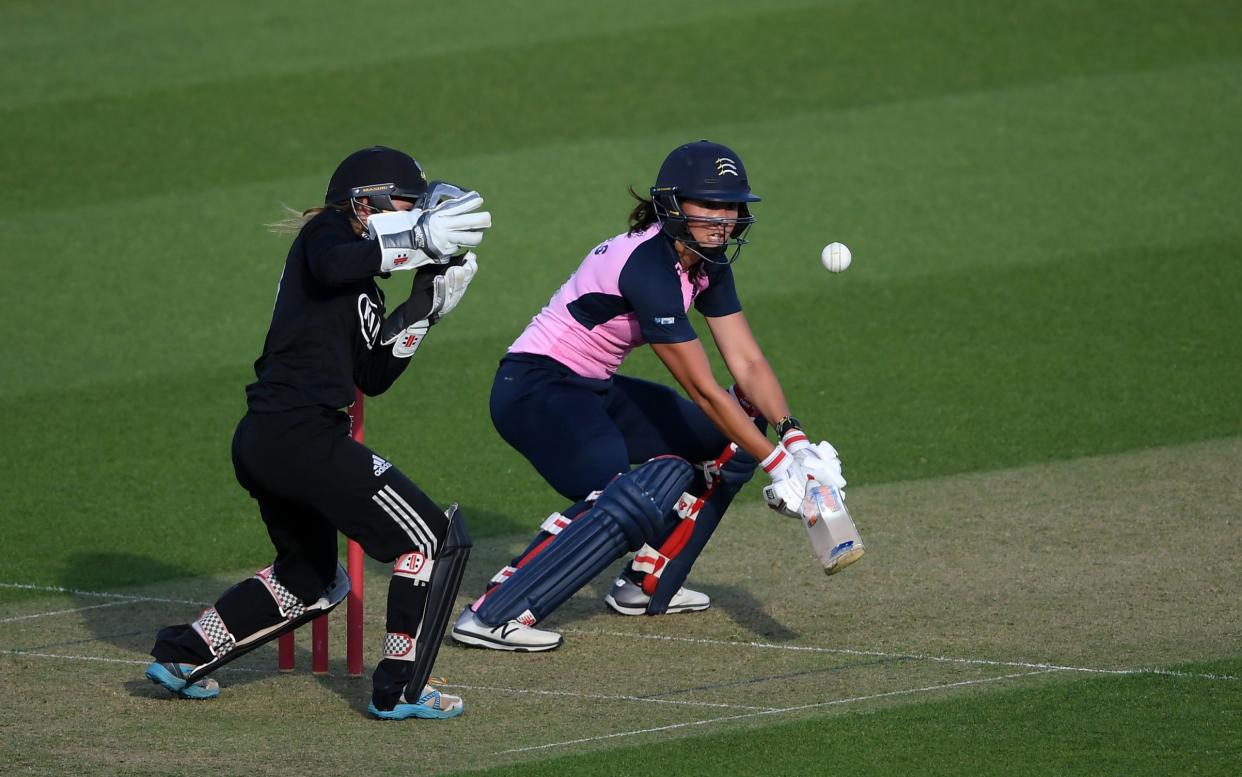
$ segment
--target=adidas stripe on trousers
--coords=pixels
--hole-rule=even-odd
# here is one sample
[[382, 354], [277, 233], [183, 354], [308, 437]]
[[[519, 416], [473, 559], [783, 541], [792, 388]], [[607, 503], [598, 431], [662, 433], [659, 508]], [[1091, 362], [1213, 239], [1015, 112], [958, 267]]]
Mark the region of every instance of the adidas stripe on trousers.
[[[447, 521], [441, 509], [398, 468], [352, 437], [347, 413], [319, 407], [272, 413], [248, 413], [237, 426], [231, 452], [238, 482], [255, 498], [275, 551], [274, 573], [278, 580], [305, 603], [314, 602], [334, 580], [338, 556], [338, 532], [358, 542], [370, 557], [390, 563], [405, 552], [418, 551], [431, 558], [437, 557], [447, 531]], [[281, 622], [273, 598], [252, 578], [229, 589], [215, 605], [222, 618], [237, 637]], [[416, 635], [426, 600], [426, 585], [406, 577], [393, 577], [390, 583], [386, 631]], [[207, 646], [187, 624], [161, 630], [151, 654], [158, 660], [201, 664], [212, 658]], [[384, 660], [374, 676], [378, 692], [382, 683], [403, 686], [398, 676], [410, 663]]]

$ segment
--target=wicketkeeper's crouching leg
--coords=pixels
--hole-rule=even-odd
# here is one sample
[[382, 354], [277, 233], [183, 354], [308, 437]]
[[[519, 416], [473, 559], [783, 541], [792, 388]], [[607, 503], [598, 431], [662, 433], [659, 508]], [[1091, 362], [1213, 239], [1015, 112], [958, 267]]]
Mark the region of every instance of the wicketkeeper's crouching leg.
[[346, 598], [351, 586], [346, 570], [338, 564], [333, 583], [318, 596], [304, 597], [294, 593], [277, 577], [272, 565], [230, 588], [211, 606], [205, 609], [193, 623], [166, 627], [160, 630], [151, 652], [155, 661], [146, 669], [146, 677], [182, 697], [197, 699], [211, 698], [219, 694], [218, 684], [206, 678], [209, 673], [313, 619], [330, 611]]
[[[454, 602], [472, 543], [456, 504], [442, 516], [420, 500], [419, 525], [426, 530], [425, 545], [397, 556], [389, 589], [384, 654], [373, 675], [373, 696], [369, 711], [377, 717], [386, 719], [454, 717], [464, 710], [461, 699], [444, 694], [427, 684]], [[208, 674], [336, 607], [350, 591], [348, 575], [338, 564], [334, 581], [325, 592], [312, 601], [289, 590], [270, 566], [229, 589], [193, 623], [167, 627], [159, 632], [146, 675], [151, 680], [184, 698], [205, 699], [219, 695], [219, 686]], [[370, 555], [392, 558], [391, 554], [363, 542]]]
[[455, 504], [447, 510], [447, 536], [441, 539], [438, 552], [433, 559], [417, 551], [404, 554], [397, 559], [390, 584], [384, 656], [373, 674], [374, 693], [369, 713], [384, 719], [453, 717], [463, 710], [461, 700], [427, 685], [455, 600], [472, 544], [462, 516]]

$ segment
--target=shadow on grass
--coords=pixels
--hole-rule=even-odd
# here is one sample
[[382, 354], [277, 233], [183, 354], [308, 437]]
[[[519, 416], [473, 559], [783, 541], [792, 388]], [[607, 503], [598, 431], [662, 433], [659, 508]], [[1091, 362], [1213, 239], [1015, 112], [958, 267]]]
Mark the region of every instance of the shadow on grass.
[[[81, 610], [81, 616], [88, 633], [85, 637], [37, 646], [41, 650], [62, 649], [76, 645], [105, 644], [138, 661], [147, 660], [158, 630], [164, 626], [192, 621], [208, 602], [223, 593], [231, 583], [223, 582], [216, 591], [147, 593], [154, 600], [114, 605], [106, 601], [101, 606]], [[88, 565], [122, 567], [137, 572], [145, 579], [174, 580], [184, 577], [183, 571], [156, 559], [125, 553], [74, 554], [68, 561], [59, 583], [67, 589], [92, 590], [90, 583], [97, 575]], [[279, 675], [274, 648], [264, 645], [213, 672], [226, 694], [229, 688], [271, 681]], [[328, 674], [314, 677], [318, 683], [347, 701], [351, 708], [364, 716], [370, 696], [369, 666], [363, 678], [348, 677], [344, 647], [338, 639], [333, 641], [338, 655], [330, 658]], [[142, 677], [140, 669], [135, 665], [135, 678], [122, 683], [131, 696], [147, 698], [168, 697], [168, 693]], [[311, 665], [310, 630], [304, 626], [297, 630], [295, 658], [298, 673], [309, 673]], [[341, 606], [333, 615], [338, 617], [346, 611]], [[370, 635], [373, 645], [378, 635]], [[157, 601], [165, 596], [170, 601]]]
[[721, 611], [738, 625], [755, 636], [772, 642], [783, 642], [797, 639], [801, 633], [792, 630], [764, 611], [763, 606], [747, 588], [737, 585], [717, 585], [709, 587], [708, 593], [712, 596], [714, 606]]
[[[140, 660], [146, 659], [159, 629], [166, 625], [190, 622], [208, 601], [224, 591], [226, 584], [215, 592], [199, 591], [189, 595], [182, 592], [161, 593], [153, 590], [146, 594], [154, 600], [114, 606], [103, 606], [81, 610], [81, 616], [89, 637], [42, 647], [46, 648], [63, 648], [75, 644], [102, 643]], [[142, 580], [174, 580], [185, 578], [184, 570], [160, 560], [134, 554], [101, 552], [73, 554], [68, 558], [59, 584], [72, 590], [93, 590], [100, 568], [123, 569]], [[216, 675], [223, 685], [244, 685], [269, 679], [276, 673], [275, 665], [270, 673], [257, 668], [244, 659], [235, 667], [223, 666]], [[131, 695], [144, 697], [167, 696], [166, 692], [140, 677], [123, 683]], [[309, 667], [310, 659], [308, 648], [299, 659]], [[169, 601], [157, 601], [166, 597]]]
[[[723, 612], [729, 619], [757, 638], [775, 642], [796, 640], [800, 635], [764, 611], [763, 606], [745, 586], [742, 580], [739, 584], [707, 585], [703, 589], [712, 599], [712, 608]], [[538, 527], [532, 523], [528, 528], [529, 534], [514, 535], [504, 542], [488, 542], [474, 547], [461, 584], [460, 596], [470, 598], [480, 595], [495, 572], [511, 562], [512, 558], [523, 549]], [[625, 562], [620, 560], [602, 571], [555, 612], [555, 622], [567, 626], [596, 614], [605, 608], [601, 601], [608, 592], [612, 581], [625, 567]], [[484, 520], [495, 520], [495, 516], [486, 516]]]

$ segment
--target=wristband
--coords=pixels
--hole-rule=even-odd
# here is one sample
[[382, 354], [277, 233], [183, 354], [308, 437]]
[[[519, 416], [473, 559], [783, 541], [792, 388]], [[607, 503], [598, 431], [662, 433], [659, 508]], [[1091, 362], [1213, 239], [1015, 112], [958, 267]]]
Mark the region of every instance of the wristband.
[[775, 427], [777, 434], [782, 436], [792, 429], [801, 429], [801, 424], [795, 417], [788, 415], [778, 421]]
[[781, 445], [777, 445], [773, 450], [760, 464], [761, 468], [770, 475], [779, 474], [789, 466], [788, 455], [786, 449]]
[[781, 442], [791, 454], [799, 454], [804, 450], [812, 447], [807, 437], [803, 431], [797, 427], [793, 427], [786, 432], [781, 436]]

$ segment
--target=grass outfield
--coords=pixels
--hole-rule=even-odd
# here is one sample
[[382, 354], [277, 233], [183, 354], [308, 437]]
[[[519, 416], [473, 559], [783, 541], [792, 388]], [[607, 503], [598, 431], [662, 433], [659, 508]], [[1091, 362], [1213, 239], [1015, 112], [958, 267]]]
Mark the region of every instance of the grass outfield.
[[[815, 569], [797, 523], [774, 519], [758, 504], [741, 505], [696, 569], [695, 582], [714, 598], [712, 610], [663, 618], [621, 618], [601, 605], [608, 579], [597, 581], [551, 618], [568, 642], [555, 653], [516, 656], [445, 645], [436, 667], [470, 706], [462, 719], [442, 724], [382, 725], [364, 717], [368, 682], [343, 676], [343, 619], [335, 618], [333, 676], [310, 677], [303, 635], [300, 674], [278, 676], [270, 648], [245, 657], [218, 673], [223, 695], [210, 703], [175, 701], [139, 676], [153, 629], [191, 611], [244, 569], [212, 578], [73, 595], [40, 590], [0, 609], [0, 706], [8, 715], [5, 761], [37, 772], [85, 757], [96, 773], [257, 773], [302, 752], [307, 761], [284, 771], [312, 777], [347, 772], [361, 762], [378, 772], [413, 767], [426, 774], [489, 766], [496, 773], [814, 774], [836, 772], [844, 762], [867, 774], [906, 773], [918, 762], [938, 773], [1163, 774], [1174, 759], [1188, 772], [1228, 774], [1242, 752], [1242, 662], [1228, 652], [1242, 625], [1236, 602], [1236, 564], [1242, 541], [1231, 529], [1242, 490], [1234, 474], [1242, 443], [1231, 439], [1016, 469], [857, 488], [852, 496], [870, 547], [867, 558], [829, 584]], [[464, 588], [475, 591], [524, 537], [480, 540]], [[369, 647], [382, 629], [385, 569], [375, 563], [366, 590]], [[89, 713], [50, 694], [69, 672], [91, 704]], [[1167, 518], [1188, 512], [1211, 544]]]
[[[10, 411], [0, 458], [0, 719], [2, 760], [33, 772], [162, 773], [197, 718], [233, 751], [266, 752], [243, 733], [294, 751], [297, 732], [315, 730], [352, 764], [443, 737], [444, 767], [619, 774], [648, 756], [667, 772], [759, 771], [778, 752], [776, 774], [850, 771], [961, 773], [1209, 773], [1238, 758], [1239, 696], [1239, 666], [1238, 479], [1242, 358], [1242, 182], [1242, 2], [1152, 2], [719, 2], [693, 16], [669, 3], [574, 6], [552, 0], [435, 5], [219, 2], [196, 10], [159, 2], [92, 3], [0, 3], [0, 258], [7, 282], [0, 288], [0, 392]], [[702, 136], [734, 146], [764, 202], [736, 272], [743, 304], [798, 416], [841, 449], [864, 536], [878, 544], [862, 567], [829, 581], [814, 573], [798, 537], [761, 510], [753, 485], [700, 565], [718, 606], [697, 621], [603, 619], [590, 590], [566, 606], [572, 628], [1098, 668], [1169, 667], [1187, 675], [1043, 675], [508, 754], [499, 751], [622, 732], [691, 720], [679, 705], [652, 703], [660, 713], [578, 701], [553, 712], [535, 690], [588, 688], [603, 665], [613, 697], [656, 692], [623, 671], [634, 637], [584, 636], [599, 654], [559, 653], [520, 676], [528, 695], [470, 691], [471, 713], [444, 732], [370, 725], [352, 681], [268, 676], [274, 656], [255, 654], [255, 676], [213, 707], [162, 704], [129, 664], [64, 663], [12, 653], [56, 642], [58, 652], [123, 662], [141, 660], [155, 623], [186, 617], [186, 603], [139, 612], [108, 597], [66, 596], [25, 586], [199, 601], [270, 558], [261, 521], [232, 476], [227, 447], [262, 340], [287, 239], [263, 231], [284, 205], [314, 205], [336, 160], [376, 141], [411, 149], [431, 174], [482, 189], [495, 219], [471, 293], [392, 391], [368, 404], [368, 440], [441, 501], [461, 500], [480, 543], [469, 572], [477, 585], [559, 501], [493, 432], [484, 409], [495, 360], [589, 248], [624, 226], [628, 186], [645, 187], [670, 147]], [[840, 686], [769, 679], [825, 667], [802, 656], [771, 671], [754, 655], [726, 665], [733, 677], [770, 678], [699, 702], [777, 708], [971, 680], [925, 660], [843, 670]], [[516, 665], [479, 652], [445, 650], [445, 671], [467, 686], [504, 687]], [[830, 239], [849, 243], [856, 259], [847, 274], [829, 277], [815, 259]], [[674, 677], [721, 674], [686, 647], [658, 669]], [[507, 744], [472, 756], [452, 743], [499, 726]], [[63, 707], [64, 672], [86, 668], [89, 701]], [[1139, 492], [1171, 521], [1131, 525]], [[1020, 516], [1050, 499], [1064, 523], [1040, 517], [1036, 534]], [[649, 353], [637, 354], [626, 372], [667, 380]], [[1061, 568], [1055, 550], [1068, 536], [1073, 565]], [[193, 747], [187, 771], [211, 752]], [[315, 751], [327, 773], [338, 755]], [[1030, 487], [1028, 473], [1058, 473]]]

